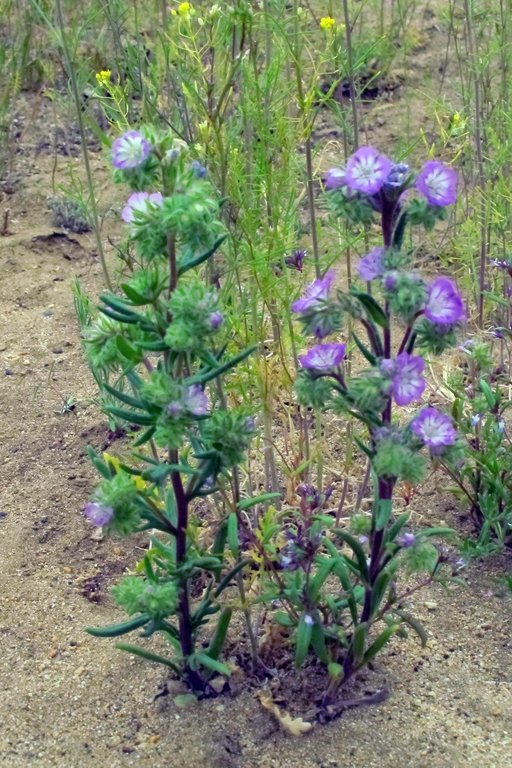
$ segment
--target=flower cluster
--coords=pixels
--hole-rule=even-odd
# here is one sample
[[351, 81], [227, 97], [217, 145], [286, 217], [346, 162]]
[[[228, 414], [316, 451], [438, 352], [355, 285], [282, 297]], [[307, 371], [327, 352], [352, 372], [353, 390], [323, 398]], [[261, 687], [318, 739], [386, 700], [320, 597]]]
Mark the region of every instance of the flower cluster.
[[[408, 186], [411, 177], [408, 165], [403, 163], [396, 164], [389, 158], [370, 146], [364, 146], [357, 150], [348, 160], [345, 169], [332, 169], [327, 172], [326, 188], [331, 190], [346, 186], [350, 191], [370, 196], [374, 196], [382, 192], [387, 193], [401, 192]], [[457, 192], [457, 174], [453, 169], [438, 161], [428, 161], [423, 166], [415, 181], [416, 188], [426, 199], [431, 206], [444, 207], [455, 203]]]

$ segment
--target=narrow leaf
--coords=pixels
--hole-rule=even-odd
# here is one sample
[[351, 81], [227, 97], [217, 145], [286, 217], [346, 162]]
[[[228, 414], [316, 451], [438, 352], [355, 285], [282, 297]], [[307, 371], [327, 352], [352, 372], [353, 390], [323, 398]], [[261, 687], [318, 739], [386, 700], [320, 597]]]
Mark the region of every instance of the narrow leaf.
[[87, 627], [85, 630], [87, 633], [96, 637], [117, 637], [132, 631], [148, 623], [151, 617], [147, 614], [142, 614], [125, 622], [104, 627]]

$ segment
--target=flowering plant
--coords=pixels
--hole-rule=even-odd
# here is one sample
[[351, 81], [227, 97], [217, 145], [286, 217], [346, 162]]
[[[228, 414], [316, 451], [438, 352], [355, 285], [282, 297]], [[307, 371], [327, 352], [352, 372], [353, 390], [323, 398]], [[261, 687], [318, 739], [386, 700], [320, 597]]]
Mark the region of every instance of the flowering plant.
[[[339, 527], [321, 510], [326, 500], [310, 488], [303, 491], [301, 505], [287, 544], [280, 552], [281, 571], [273, 594], [287, 609], [276, 618], [294, 631], [297, 664], [302, 664], [311, 648], [328, 667], [331, 680], [326, 693], [326, 700], [362, 666], [369, 662], [393, 635], [403, 631], [407, 622], [425, 638], [417, 622], [405, 610], [404, 601], [419, 585], [400, 590], [397, 585], [397, 572], [427, 574], [420, 584], [445, 577], [449, 560], [446, 548], [432, 543], [431, 538], [451, 533], [446, 529], [426, 529], [416, 534], [405, 530], [409, 513], [393, 514], [393, 492], [400, 480], [412, 486], [422, 479], [428, 455], [436, 464], [458, 450], [458, 436], [451, 417], [430, 405], [395, 420], [392, 409], [419, 405], [425, 389], [423, 353], [438, 354], [454, 342], [456, 330], [464, 315], [463, 301], [453, 280], [440, 276], [429, 282], [410, 266], [410, 255], [401, 249], [405, 224], [431, 227], [456, 199], [456, 172], [439, 162], [428, 161], [416, 177], [405, 163], [396, 164], [371, 147], [362, 147], [348, 161], [345, 168], [329, 171], [326, 184], [335, 210], [348, 216], [352, 222], [366, 223], [379, 214], [383, 242], [360, 260], [357, 271], [369, 289], [355, 287], [347, 292], [337, 290], [334, 269], [313, 282], [292, 306], [304, 329], [318, 343], [299, 358], [300, 369], [296, 385], [299, 400], [305, 405], [350, 416], [361, 424], [368, 438], [356, 440], [370, 462], [375, 497], [370, 518], [358, 516], [347, 529]], [[359, 374], [351, 374], [345, 362], [348, 347], [354, 345], [368, 367]], [[347, 316], [364, 330], [365, 340], [358, 329], [342, 344], [337, 337]]]
[[[244, 409], [227, 409], [221, 379], [252, 351], [248, 349], [233, 357], [225, 357], [226, 344], [218, 339], [226, 324], [216, 291], [193, 274], [197, 267], [211, 258], [226, 236], [216, 214], [219, 206], [205, 177], [205, 169], [190, 160], [186, 146], [169, 135], [146, 129], [128, 132], [114, 141], [111, 154], [117, 180], [134, 189], [121, 214], [135, 248], [134, 271], [121, 286], [122, 293], [101, 295], [100, 315], [87, 331], [85, 342], [92, 369], [106, 371], [111, 380], [103, 386], [116, 401], [107, 411], [134, 430], [131, 460], [120, 463], [89, 453], [103, 479], [83, 512], [91, 523], [117, 535], [151, 529], [151, 545], [135, 573], [124, 578], [114, 589], [114, 598], [131, 618], [118, 625], [87, 630], [96, 636], [117, 637], [141, 628], [146, 638], [160, 632], [172, 647], [171, 659], [135, 645], [119, 644], [120, 648], [171, 668], [185, 679], [193, 690], [205, 695], [209, 690], [208, 678], [214, 673], [229, 674], [229, 669], [219, 659], [231, 616], [231, 607], [219, 604], [219, 597], [244, 566], [244, 560], [225, 557], [227, 519], [219, 521], [212, 543], [206, 544], [192, 515], [197, 498], [202, 500], [230, 482], [232, 468], [241, 462], [255, 430], [255, 422]], [[197, 648], [197, 639], [209, 617], [219, 614], [214, 634]], [[200, 586], [198, 600], [192, 600], [191, 585]]]
[[477, 540], [467, 540], [463, 546], [464, 555], [473, 556], [496, 550], [512, 542], [512, 441], [506, 425], [506, 411], [512, 406], [512, 401], [505, 397], [506, 387], [510, 385], [510, 375], [504, 362], [497, 366], [493, 363], [492, 348], [490, 344], [476, 338], [467, 341], [460, 348], [466, 358], [467, 365], [449, 378], [448, 385], [454, 397], [452, 415], [463, 442], [464, 449], [460, 456], [441, 456], [441, 463], [455, 483], [454, 493], [470, 505], [470, 514], [478, 532]]

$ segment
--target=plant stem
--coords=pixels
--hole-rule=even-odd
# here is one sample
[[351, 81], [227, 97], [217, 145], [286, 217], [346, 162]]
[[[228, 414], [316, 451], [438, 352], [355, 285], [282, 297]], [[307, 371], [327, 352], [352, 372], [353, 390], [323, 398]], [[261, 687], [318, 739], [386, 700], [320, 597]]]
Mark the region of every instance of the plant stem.
[[82, 110], [83, 106], [81, 101], [74, 67], [67, 42], [64, 23], [61, 0], [56, 0], [56, 8], [62, 46], [70, 80], [75, 104], [78, 125], [89, 193], [91, 214], [96, 243], [104, 277], [107, 288], [112, 292], [112, 285], [106, 263], [106, 260], [101, 237], [100, 227], [92, 174], [90, 164]]

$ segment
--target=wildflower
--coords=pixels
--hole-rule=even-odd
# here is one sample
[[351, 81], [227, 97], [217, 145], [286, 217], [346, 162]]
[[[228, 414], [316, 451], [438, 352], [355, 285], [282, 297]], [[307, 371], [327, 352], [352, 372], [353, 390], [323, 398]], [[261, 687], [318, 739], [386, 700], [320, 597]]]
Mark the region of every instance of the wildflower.
[[336, 20], [331, 17], [322, 17], [320, 20], [320, 28], [325, 31], [328, 31], [332, 29], [336, 26]]
[[153, 193], [149, 194], [145, 192], [134, 192], [129, 198], [126, 205], [121, 212], [121, 219], [127, 223], [131, 223], [137, 220], [136, 214], [147, 214], [151, 212], [152, 206], [161, 207], [163, 200], [161, 193]]
[[382, 275], [384, 271], [383, 263], [383, 257], [385, 249], [381, 247], [376, 247], [363, 257], [360, 260], [356, 266], [358, 272], [361, 279], [367, 281], [371, 281]]
[[301, 272], [303, 271], [303, 267], [304, 261], [306, 255], [306, 251], [301, 249], [296, 249], [291, 256], [285, 257], [284, 261], [286, 266], [291, 269]]
[[393, 165], [391, 160], [385, 156], [380, 154], [376, 149], [370, 146], [360, 147], [349, 159], [346, 168], [346, 184], [351, 189], [369, 195], [373, 195], [379, 192], [384, 184], [390, 172]]
[[426, 383], [422, 375], [425, 367], [424, 359], [420, 356], [412, 356], [405, 352], [398, 355], [395, 360], [386, 359], [381, 362], [380, 367], [381, 373], [390, 378], [390, 391], [397, 405], [401, 406], [405, 406], [419, 399], [425, 390]]
[[184, 406], [189, 413], [194, 416], [206, 416], [208, 409], [208, 400], [202, 388], [198, 383], [187, 388], [183, 401]]
[[209, 322], [212, 330], [216, 330], [222, 325], [224, 321], [224, 317], [220, 311], [215, 311], [210, 314], [209, 318]]
[[112, 162], [115, 168], [122, 170], [128, 170], [135, 169], [143, 165], [149, 156], [151, 151], [150, 145], [138, 131], [128, 131], [113, 142], [112, 149]]
[[462, 299], [454, 282], [448, 278], [444, 277], [439, 277], [428, 286], [428, 294], [426, 304], [424, 308], [424, 313], [428, 320], [435, 324], [444, 325], [452, 325], [458, 322], [462, 319], [464, 312]]
[[313, 626], [315, 622], [312, 616], [308, 614], [304, 614], [304, 623], [309, 626]]
[[88, 520], [94, 525], [99, 527], [107, 525], [110, 522], [114, 515], [114, 508], [95, 502], [89, 502], [84, 508], [83, 513]]
[[471, 418], [471, 425], [473, 428], [479, 425], [481, 422], [483, 418], [482, 414], [476, 413]]
[[95, 75], [97, 81], [99, 85], [104, 86], [110, 82], [111, 78], [111, 71], [107, 69], [106, 70], [102, 70]]
[[194, 9], [189, 2], [182, 2], [178, 7], [177, 12], [180, 17], [187, 19], [194, 13]]
[[341, 187], [346, 186], [346, 175], [344, 170], [340, 168], [333, 168], [328, 170], [326, 175], [325, 182], [325, 186], [326, 190], [332, 190], [337, 189]]
[[332, 284], [335, 278], [335, 274], [334, 270], [329, 270], [323, 278], [316, 279], [307, 287], [303, 297], [294, 302], [291, 307], [293, 312], [303, 314], [307, 313], [313, 309], [317, 309], [327, 299]]
[[191, 164], [191, 168], [195, 176], [200, 179], [204, 178], [207, 174], [207, 170], [205, 166], [203, 166], [198, 160], [193, 160]]
[[424, 164], [416, 180], [416, 188], [426, 197], [429, 204], [435, 206], [447, 206], [456, 202], [457, 194], [457, 174], [453, 169], [438, 161], [429, 161]]
[[328, 343], [326, 344], [320, 344], [313, 347], [304, 355], [299, 356], [299, 362], [303, 368], [315, 371], [321, 373], [328, 373], [336, 370], [343, 360], [345, 356], [346, 345], [337, 343]]
[[404, 184], [409, 174], [409, 166], [403, 162], [398, 164], [393, 164], [385, 181], [384, 187], [393, 190], [399, 189], [405, 185]]
[[416, 537], [413, 533], [409, 532], [405, 532], [404, 534], [397, 539], [397, 543], [399, 543], [402, 547], [406, 548], [410, 548], [414, 546], [416, 542]]
[[172, 418], [177, 418], [183, 413], [184, 407], [181, 401], [178, 400], [168, 403], [165, 409], [166, 413]]
[[450, 417], [442, 413], [433, 407], [426, 407], [417, 415], [411, 423], [411, 430], [421, 441], [424, 445], [428, 447], [433, 455], [439, 455], [443, 452], [445, 448], [452, 445], [456, 442], [457, 434]]

